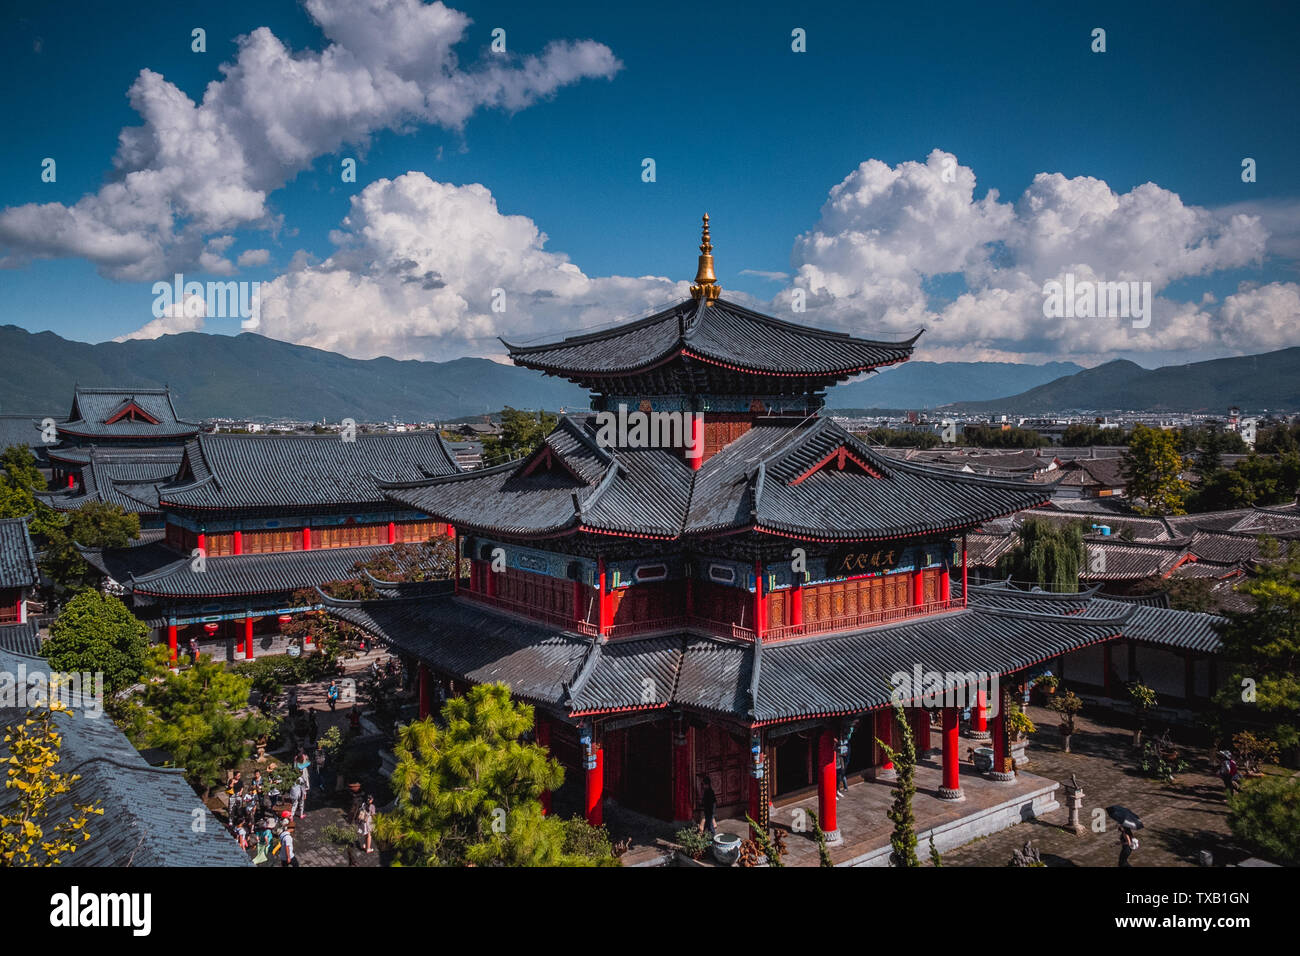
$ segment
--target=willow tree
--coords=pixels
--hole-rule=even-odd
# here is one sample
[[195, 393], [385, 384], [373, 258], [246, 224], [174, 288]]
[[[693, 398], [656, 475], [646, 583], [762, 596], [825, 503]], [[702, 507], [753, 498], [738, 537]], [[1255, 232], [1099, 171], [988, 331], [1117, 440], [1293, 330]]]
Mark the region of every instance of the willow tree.
[[998, 561], [998, 574], [1010, 577], [1017, 583], [1035, 585], [1053, 592], [1077, 592], [1080, 572], [1085, 553], [1083, 535], [1084, 526], [1082, 522], [1059, 523], [1042, 519], [1029, 519], [1022, 524], [1019, 530], [1017, 544]]

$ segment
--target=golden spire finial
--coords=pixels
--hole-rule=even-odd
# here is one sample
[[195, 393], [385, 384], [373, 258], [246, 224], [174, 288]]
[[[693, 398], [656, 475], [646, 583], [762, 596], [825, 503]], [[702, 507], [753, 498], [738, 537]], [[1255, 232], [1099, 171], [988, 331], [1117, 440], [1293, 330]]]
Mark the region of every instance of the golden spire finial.
[[714, 272], [711, 241], [709, 231], [709, 217], [706, 212], [703, 216], [702, 237], [700, 246], [701, 254], [698, 259], [697, 274], [690, 291], [694, 299], [705, 299], [707, 305], [711, 305], [720, 295], [721, 290]]

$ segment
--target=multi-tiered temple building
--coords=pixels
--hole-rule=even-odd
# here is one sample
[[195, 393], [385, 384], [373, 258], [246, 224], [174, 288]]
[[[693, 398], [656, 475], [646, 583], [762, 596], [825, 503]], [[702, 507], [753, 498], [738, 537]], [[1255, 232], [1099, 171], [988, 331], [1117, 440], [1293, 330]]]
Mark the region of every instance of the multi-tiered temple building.
[[[966, 589], [965, 533], [990, 519], [1039, 504], [1048, 496], [1040, 485], [965, 475], [886, 458], [820, 413], [828, 386], [910, 357], [915, 339], [886, 343], [814, 329], [754, 312], [722, 298], [713, 270], [707, 221], [692, 298], [646, 319], [545, 345], [507, 346], [515, 362], [590, 388], [594, 415], [565, 417], [530, 457], [489, 469], [384, 484], [389, 500], [452, 525], [471, 572], [452, 595], [332, 604], [336, 613], [420, 662], [422, 712], [469, 683], [501, 681], [538, 710], [538, 735], [566, 765], [583, 772], [588, 819], [600, 822], [604, 798], [665, 819], [689, 819], [700, 779], [709, 777], [723, 812], [745, 810], [765, 821], [770, 799], [817, 785], [824, 829], [836, 839], [834, 753], [847, 744], [849, 769], [891, 770], [875, 738], [891, 741], [891, 679], [897, 672], [938, 674], [944, 690], [969, 686], [977, 672], [1014, 677], [1044, 661], [1119, 636], [1134, 607], [1082, 597], [1067, 608], [988, 593], [975, 597]], [[957, 706], [926, 707], [909, 695], [904, 699], [924, 750], [932, 716], [942, 725], [943, 797], [960, 799]], [[1011, 778], [1002, 708], [994, 708], [995, 778]], [[610, 412], [677, 438], [650, 442], [607, 427]]]

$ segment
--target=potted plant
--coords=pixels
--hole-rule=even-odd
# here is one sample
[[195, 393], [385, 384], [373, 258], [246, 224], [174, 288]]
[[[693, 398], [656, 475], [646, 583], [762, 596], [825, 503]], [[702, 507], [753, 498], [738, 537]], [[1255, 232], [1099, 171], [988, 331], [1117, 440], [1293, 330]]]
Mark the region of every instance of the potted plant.
[[1157, 698], [1155, 690], [1135, 681], [1128, 684], [1127, 689], [1135, 708], [1137, 719], [1137, 726], [1134, 734], [1133, 743], [1134, 748], [1140, 748], [1142, 744], [1142, 738], [1150, 711], [1157, 706]]
[[700, 861], [712, 845], [712, 838], [693, 827], [685, 827], [678, 831], [673, 840], [677, 844], [679, 854], [692, 861]]
[[1010, 755], [1014, 762], [1014, 766], [1019, 769], [1028, 766], [1029, 761], [1026, 754], [1029, 735], [1035, 733], [1037, 728], [1029, 717], [1020, 706], [1013, 702], [1008, 711], [1006, 717], [1007, 728], [1010, 739]]
[[1034, 685], [1040, 692], [1045, 702], [1049, 701], [1056, 693], [1059, 683], [1059, 678], [1047, 672], [1035, 681]]
[[1071, 753], [1070, 741], [1076, 729], [1075, 719], [1084, 704], [1076, 694], [1068, 690], [1064, 690], [1061, 694], [1053, 697], [1047, 704], [1049, 709], [1059, 714], [1061, 718], [1060, 728], [1064, 753]]

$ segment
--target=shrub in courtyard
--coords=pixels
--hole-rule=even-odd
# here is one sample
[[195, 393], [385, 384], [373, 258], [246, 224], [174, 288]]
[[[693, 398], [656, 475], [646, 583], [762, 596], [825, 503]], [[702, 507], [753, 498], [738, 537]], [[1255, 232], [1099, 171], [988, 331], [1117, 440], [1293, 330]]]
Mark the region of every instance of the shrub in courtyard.
[[1233, 835], [1271, 861], [1286, 864], [1300, 864], [1300, 781], [1290, 777], [1267, 777], [1246, 782], [1242, 791], [1230, 797], [1228, 822]]

